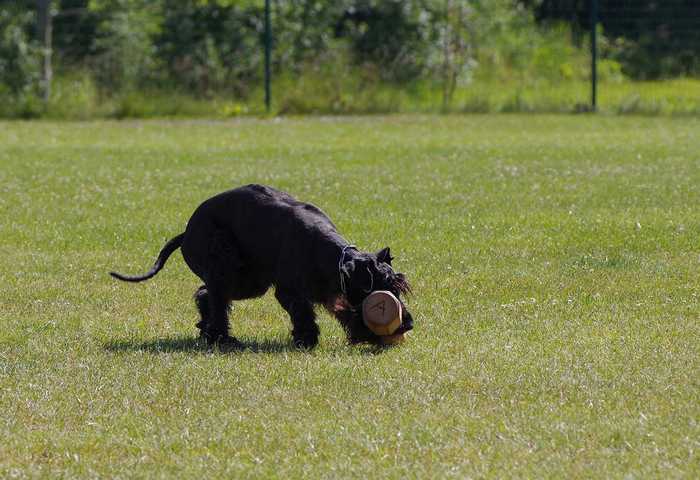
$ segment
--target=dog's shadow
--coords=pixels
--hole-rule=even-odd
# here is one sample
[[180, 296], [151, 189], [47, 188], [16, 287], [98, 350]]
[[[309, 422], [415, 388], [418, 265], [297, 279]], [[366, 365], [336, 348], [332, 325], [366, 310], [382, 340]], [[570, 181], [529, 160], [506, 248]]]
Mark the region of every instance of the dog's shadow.
[[[159, 354], [182, 352], [189, 353], [210, 353], [214, 352], [238, 354], [245, 353], [268, 353], [301, 352], [292, 343], [276, 340], [260, 340], [240, 339], [240, 345], [228, 348], [210, 347], [204, 340], [197, 337], [187, 337], [181, 336], [177, 337], [164, 338], [147, 341], [121, 340], [112, 341], [104, 344], [105, 350], [116, 353], [131, 352], [145, 352]], [[390, 347], [363, 345], [356, 350], [363, 355], [378, 355], [388, 351]]]
[[294, 346], [289, 342], [270, 340], [241, 340], [240, 344], [235, 347], [227, 348], [211, 347], [203, 340], [197, 337], [171, 337], [147, 341], [117, 340], [104, 344], [105, 350], [113, 352], [135, 352], [164, 353], [184, 352], [189, 353], [207, 353], [211, 352], [232, 353], [279, 353], [296, 350]]

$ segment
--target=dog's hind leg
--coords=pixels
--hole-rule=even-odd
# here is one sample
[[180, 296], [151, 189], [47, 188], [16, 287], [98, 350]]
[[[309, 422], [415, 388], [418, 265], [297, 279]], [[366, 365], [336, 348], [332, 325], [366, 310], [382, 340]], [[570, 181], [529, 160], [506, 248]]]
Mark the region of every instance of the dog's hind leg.
[[278, 289], [275, 293], [275, 297], [284, 309], [289, 313], [293, 328], [292, 333], [294, 344], [297, 348], [312, 349], [317, 345], [320, 331], [318, 326], [315, 321], [316, 316], [312, 305], [309, 301], [287, 293]]
[[229, 302], [226, 297], [207, 287], [207, 291], [205, 303], [208, 308], [207, 313], [206, 322], [201, 329], [201, 334], [207, 341], [209, 345], [217, 344], [228, 347], [239, 347], [241, 344], [236, 338], [229, 336], [229, 324], [228, 320], [229, 306]]
[[197, 290], [194, 295], [194, 300], [201, 317], [200, 321], [195, 325], [200, 331], [200, 336], [205, 338], [205, 333], [208, 327], [209, 320], [209, 309], [208, 292], [205, 285], [201, 285]]

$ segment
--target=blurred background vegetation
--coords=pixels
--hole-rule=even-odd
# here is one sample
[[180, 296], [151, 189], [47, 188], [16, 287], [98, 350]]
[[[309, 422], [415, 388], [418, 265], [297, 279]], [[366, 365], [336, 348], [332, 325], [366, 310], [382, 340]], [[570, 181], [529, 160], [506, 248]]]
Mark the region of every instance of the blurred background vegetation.
[[[372, 113], [403, 111], [585, 111], [590, 97], [590, 0], [272, 0], [273, 48], [273, 112], [281, 114], [306, 113]], [[0, 116], [68, 118], [175, 116], [229, 116], [263, 113], [264, 0], [0, 0]], [[695, 0], [599, 0], [601, 109], [620, 112], [700, 114], [700, 4]]]

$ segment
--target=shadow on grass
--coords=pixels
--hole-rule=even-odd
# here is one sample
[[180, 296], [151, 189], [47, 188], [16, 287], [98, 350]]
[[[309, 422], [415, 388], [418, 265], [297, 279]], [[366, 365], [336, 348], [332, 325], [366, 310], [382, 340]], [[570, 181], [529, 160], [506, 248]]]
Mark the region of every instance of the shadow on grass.
[[[121, 340], [112, 341], [104, 344], [105, 350], [112, 352], [134, 352], [167, 353], [179, 352], [202, 353], [216, 352], [233, 354], [250, 353], [267, 353], [300, 352], [291, 342], [284, 342], [277, 340], [240, 340], [242, 346], [226, 348], [211, 347], [207, 345], [205, 341], [197, 337], [172, 337], [147, 341]], [[372, 356], [381, 354], [394, 347], [369, 345], [357, 345], [352, 348], [359, 354]]]
[[231, 348], [213, 348], [207, 345], [205, 341], [197, 337], [172, 337], [142, 342], [144, 341], [121, 340], [109, 342], [104, 345], [105, 349], [112, 352], [147, 352], [152, 353], [195, 352], [208, 353], [206, 352], [237, 353], [278, 353], [296, 350], [291, 343], [269, 340], [260, 341], [254, 340], [245, 340], [241, 341], [242, 346]]

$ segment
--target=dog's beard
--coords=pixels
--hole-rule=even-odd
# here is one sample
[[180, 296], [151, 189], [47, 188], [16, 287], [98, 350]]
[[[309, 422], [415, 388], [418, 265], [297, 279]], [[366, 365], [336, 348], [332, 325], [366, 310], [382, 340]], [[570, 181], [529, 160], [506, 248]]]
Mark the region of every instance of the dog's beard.
[[394, 290], [403, 294], [408, 294], [412, 292], [411, 287], [406, 278], [404, 274], [398, 273], [400, 274], [396, 274], [390, 282]]

